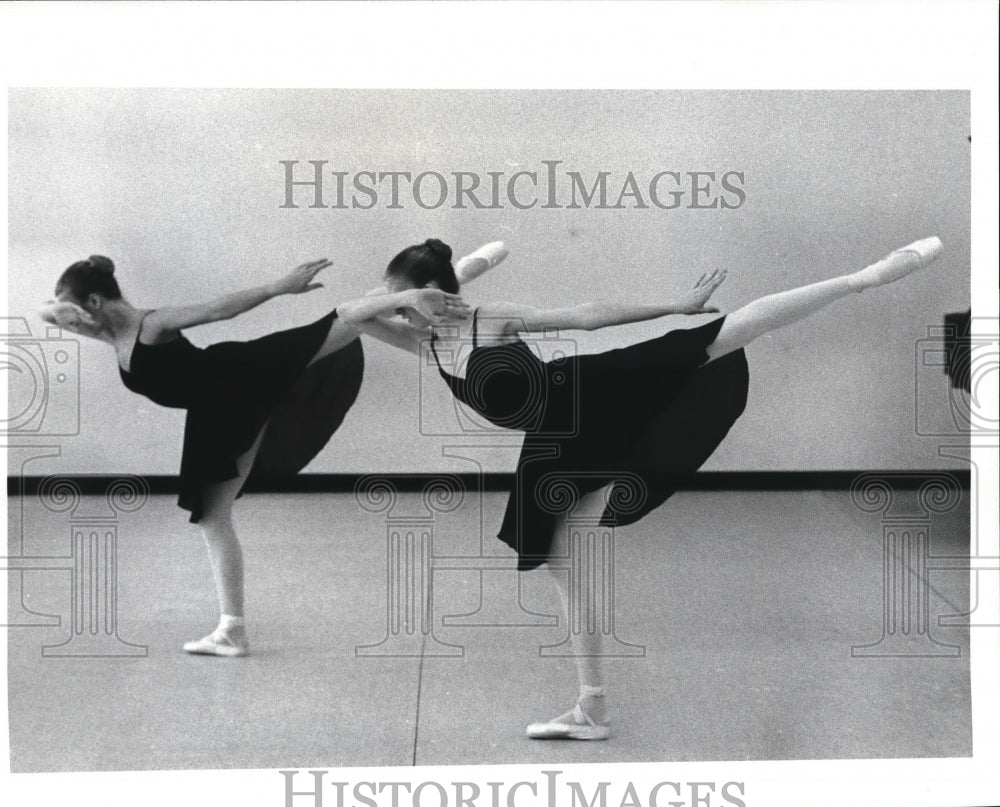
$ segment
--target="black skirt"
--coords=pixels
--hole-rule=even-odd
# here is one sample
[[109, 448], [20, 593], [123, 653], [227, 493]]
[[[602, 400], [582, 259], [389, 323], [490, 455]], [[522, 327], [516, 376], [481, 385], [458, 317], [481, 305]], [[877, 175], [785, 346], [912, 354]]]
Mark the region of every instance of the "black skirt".
[[316, 456], [337, 430], [358, 395], [363, 376], [364, 362], [360, 339], [355, 339], [343, 348], [310, 364], [325, 340], [336, 315], [334, 311], [312, 324], [267, 335], [251, 341], [218, 343], [201, 350], [199, 373], [202, 389], [187, 408], [180, 476], [179, 506], [191, 512], [190, 521], [199, 522], [204, 513], [203, 497], [206, 486], [238, 477], [236, 459], [250, 449], [262, 429], [266, 429], [249, 479], [259, 482], [267, 478], [295, 474]]
[[538, 427], [526, 433], [517, 466], [515, 480], [498, 537], [518, 552], [520, 570], [534, 569], [547, 559], [558, 517], [573, 508], [578, 496], [613, 484], [600, 524], [611, 527], [635, 523], [664, 502], [709, 458], [746, 407], [749, 373], [744, 350], [736, 350], [709, 363], [706, 348], [714, 341], [724, 321], [722, 317], [695, 328], [670, 331], [657, 338], [618, 350], [566, 359], [558, 369], [548, 364], [545, 373], [572, 391]]

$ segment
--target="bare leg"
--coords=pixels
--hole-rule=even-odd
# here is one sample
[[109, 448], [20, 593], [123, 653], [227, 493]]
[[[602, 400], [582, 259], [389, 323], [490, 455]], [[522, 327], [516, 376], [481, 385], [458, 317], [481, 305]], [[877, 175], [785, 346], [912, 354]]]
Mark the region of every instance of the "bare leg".
[[[581, 631], [571, 633], [580, 689], [576, 707], [546, 723], [534, 724], [528, 727], [528, 736], [537, 739], [603, 739], [607, 737], [607, 715], [601, 659], [602, 653], [602, 637], [600, 632]], [[547, 565], [560, 596], [567, 625], [570, 619], [570, 594], [568, 588], [568, 577], [570, 546], [566, 517], [561, 517], [557, 522]], [[583, 497], [574, 513], [580, 516], [597, 516], [602, 512], [606, 501], [606, 488]]]
[[[600, 632], [581, 631], [572, 633], [574, 651], [580, 688], [603, 689], [604, 684], [601, 666], [602, 637]], [[567, 623], [570, 618], [570, 606], [568, 584], [569, 554], [569, 541], [565, 518], [560, 518], [547, 565], [560, 597]], [[581, 507], [590, 506], [604, 508], [604, 498], [598, 494], [591, 494], [581, 501]], [[599, 722], [603, 722], [603, 714], [591, 714]], [[600, 712], [604, 712], [604, 703], [599, 705]], [[597, 500], [589, 503], [587, 499]]]
[[789, 325], [804, 318], [837, 300], [853, 293], [846, 277], [840, 277], [791, 290], [759, 298], [729, 314], [715, 340], [706, 350], [711, 360], [743, 347], [767, 332]]
[[934, 238], [922, 240], [896, 251], [886, 258], [858, 272], [760, 298], [728, 315], [716, 339], [706, 350], [711, 360], [745, 346], [763, 334], [801, 320], [842, 297], [900, 279], [934, 259], [941, 251], [940, 240]]
[[204, 512], [200, 524], [208, 552], [220, 606], [220, 623], [214, 632], [199, 640], [184, 644], [184, 650], [191, 653], [226, 656], [244, 656], [249, 648], [244, 620], [244, 571], [242, 550], [232, 519], [233, 504], [251, 469], [261, 442], [263, 429], [249, 450], [237, 459], [238, 477], [207, 487], [204, 493]]

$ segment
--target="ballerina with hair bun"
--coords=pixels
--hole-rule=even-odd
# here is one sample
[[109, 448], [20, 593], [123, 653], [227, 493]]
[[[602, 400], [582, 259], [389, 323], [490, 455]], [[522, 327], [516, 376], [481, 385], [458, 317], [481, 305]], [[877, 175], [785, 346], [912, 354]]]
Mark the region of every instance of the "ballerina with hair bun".
[[[792, 324], [844, 297], [901, 279], [937, 258], [943, 249], [939, 238], [916, 241], [861, 271], [761, 298], [694, 328], [670, 330], [653, 339], [603, 353], [542, 361], [521, 338], [521, 334], [577, 329], [592, 330], [676, 314], [690, 315], [719, 312], [708, 301], [726, 278], [725, 269], [708, 272], [686, 293], [665, 302], [638, 304], [601, 301], [555, 308], [538, 308], [527, 303], [490, 302], [475, 308], [471, 318], [456, 317], [445, 331], [422, 313], [413, 294], [430, 287], [457, 293], [460, 286], [449, 260], [451, 250], [435, 239], [403, 250], [387, 265], [389, 291], [381, 308], [341, 306], [341, 317], [364, 332], [422, 356], [427, 342], [444, 381], [457, 399], [497, 426], [526, 433], [498, 537], [516, 553], [521, 572], [547, 564], [558, 587], [566, 616], [570, 617], [566, 570], [570, 559], [567, 512], [599, 512], [601, 526], [636, 523], [676, 492], [679, 479], [696, 471], [713, 453], [746, 407], [749, 371], [743, 348], [765, 333]], [[580, 688], [575, 705], [563, 715], [526, 727], [529, 738], [599, 740], [609, 736], [599, 630], [572, 632]], [[641, 480], [645, 499], [638, 505], [614, 490], [623, 473]], [[561, 478], [582, 491], [582, 499], [544, 497]], [[462, 346], [471, 342], [472, 349], [461, 363], [446, 369], [440, 356], [462, 357]], [[408, 323], [387, 323], [376, 318], [397, 310]]]
[[[122, 384], [162, 406], [186, 409], [178, 503], [203, 530], [220, 607], [220, 621], [213, 632], [182, 647], [188, 653], [229, 657], [246, 656], [250, 646], [244, 616], [244, 581], [242, 548], [233, 524], [232, 509], [248, 478], [296, 474], [326, 445], [355, 401], [363, 378], [364, 358], [358, 331], [341, 319], [336, 308], [314, 322], [247, 341], [227, 341], [200, 348], [192, 344], [182, 332], [199, 325], [233, 318], [280, 295], [309, 293], [323, 287], [314, 278], [332, 264], [326, 258], [304, 263], [274, 281], [197, 304], [138, 309], [123, 297], [111, 258], [95, 255], [70, 265], [57, 280], [54, 300], [45, 303], [38, 313], [45, 321], [113, 346]], [[468, 315], [459, 297], [433, 288], [409, 301], [428, 318]], [[496, 265], [504, 257], [489, 245], [458, 262], [467, 281]]]

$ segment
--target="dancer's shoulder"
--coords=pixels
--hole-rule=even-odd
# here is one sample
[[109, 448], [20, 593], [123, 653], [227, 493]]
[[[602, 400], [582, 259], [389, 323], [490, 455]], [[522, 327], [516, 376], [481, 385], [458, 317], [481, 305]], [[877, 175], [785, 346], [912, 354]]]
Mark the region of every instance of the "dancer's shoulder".
[[500, 301], [502, 302], [492, 302], [477, 307], [474, 312], [476, 320], [476, 328], [481, 335], [496, 335], [516, 333], [523, 329], [524, 317], [533, 311], [533, 307], [522, 304]]

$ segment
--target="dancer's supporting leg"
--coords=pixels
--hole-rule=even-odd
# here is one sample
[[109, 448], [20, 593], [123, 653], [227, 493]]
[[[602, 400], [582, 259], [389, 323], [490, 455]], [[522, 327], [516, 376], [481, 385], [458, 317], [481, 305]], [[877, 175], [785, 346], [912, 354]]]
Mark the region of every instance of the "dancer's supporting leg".
[[936, 258], [943, 249], [938, 238], [927, 238], [896, 251], [881, 261], [854, 273], [760, 298], [728, 315], [715, 341], [707, 349], [708, 356], [713, 359], [743, 347], [763, 334], [803, 319], [836, 300], [856, 292], [895, 281], [920, 268]]
[[[578, 739], [585, 740], [604, 739], [609, 736], [602, 667], [602, 635], [600, 631], [573, 631], [571, 621], [571, 593], [569, 589], [570, 544], [567, 520], [565, 515], [558, 520], [547, 565], [558, 590], [572, 640], [580, 688], [577, 702], [573, 709], [547, 722], [528, 725], [527, 735], [534, 739]], [[573, 514], [587, 519], [588, 523], [596, 520], [603, 511], [607, 498], [607, 488], [582, 497]]]
[[233, 504], [251, 469], [261, 442], [263, 429], [251, 448], [237, 459], [238, 477], [207, 487], [204, 493], [204, 512], [200, 523], [210, 560], [220, 606], [220, 622], [215, 631], [199, 640], [185, 643], [183, 649], [190, 653], [234, 657], [246, 655], [250, 647], [244, 620], [244, 573], [242, 549], [232, 519]]

